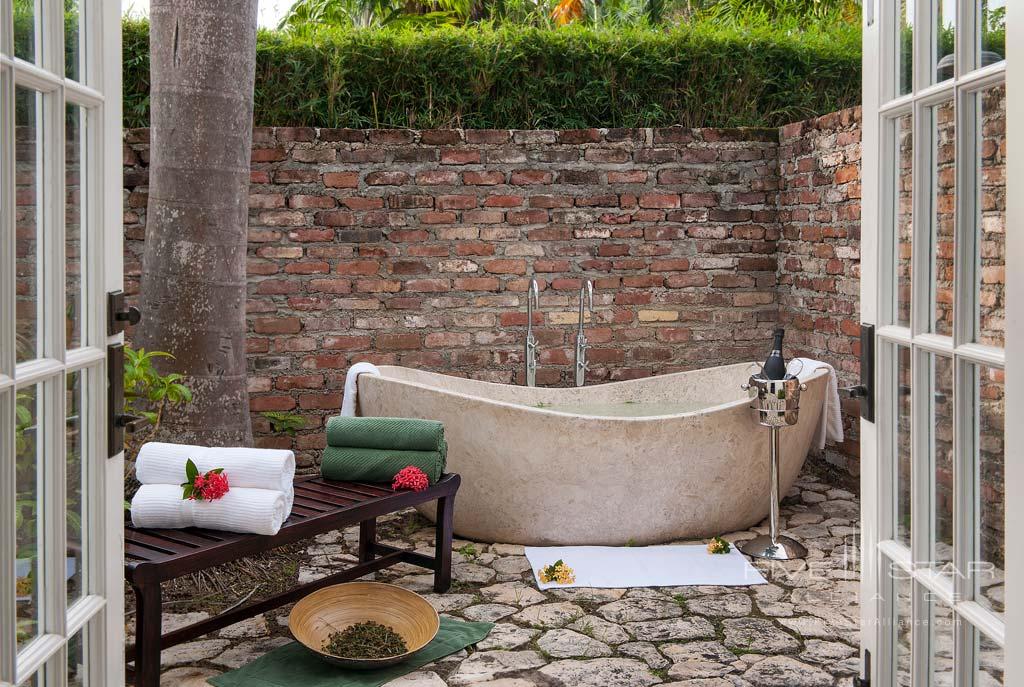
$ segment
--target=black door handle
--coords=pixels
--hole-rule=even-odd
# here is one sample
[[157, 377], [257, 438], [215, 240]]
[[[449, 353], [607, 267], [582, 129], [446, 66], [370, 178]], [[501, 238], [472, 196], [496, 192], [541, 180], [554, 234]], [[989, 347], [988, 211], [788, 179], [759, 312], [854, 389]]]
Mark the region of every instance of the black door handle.
[[127, 324], [134, 325], [138, 324], [142, 318], [141, 311], [134, 306], [126, 307], [125, 302], [125, 295], [122, 290], [107, 293], [108, 300], [107, 305], [107, 334], [112, 336], [124, 331]]
[[123, 428], [126, 433], [133, 434], [148, 424], [148, 420], [143, 416], [121, 413], [114, 416], [114, 424], [118, 427]]

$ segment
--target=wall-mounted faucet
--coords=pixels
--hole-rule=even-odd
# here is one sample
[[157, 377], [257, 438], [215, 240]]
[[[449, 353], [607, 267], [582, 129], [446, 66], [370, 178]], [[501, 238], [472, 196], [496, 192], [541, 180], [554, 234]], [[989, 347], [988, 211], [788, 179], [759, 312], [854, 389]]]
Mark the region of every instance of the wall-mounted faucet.
[[536, 385], [537, 353], [538, 343], [532, 331], [532, 321], [534, 302], [539, 310], [539, 288], [536, 279], [531, 279], [529, 286], [527, 298], [527, 312], [528, 318], [527, 331], [525, 345], [525, 359], [526, 385], [532, 387]]
[[584, 301], [585, 297], [591, 315], [593, 315], [593, 284], [589, 279], [584, 282], [580, 290], [578, 331], [576, 339], [575, 354], [575, 383], [577, 387], [582, 387], [585, 382], [585, 375], [589, 369], [586, 358], [586, 351], [589, 347], [584, 331]]

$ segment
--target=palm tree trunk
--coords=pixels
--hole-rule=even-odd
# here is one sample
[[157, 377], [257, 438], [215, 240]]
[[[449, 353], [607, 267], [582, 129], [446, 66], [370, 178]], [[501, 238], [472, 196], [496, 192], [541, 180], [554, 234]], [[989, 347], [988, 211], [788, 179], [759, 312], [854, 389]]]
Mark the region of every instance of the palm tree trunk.
[[174, 360], [161, 359], [161, 372], [180, 372], [194, 392], [194, 401], [165, 419], [163, 435], [177, 442], [211, 445], [252, 444], [246, 378], [245, 334], [247, 225], [249, 169], [251, 151], [257, 0], [153, 0], [151, 7], [151, 155], [146, 234], [141, 289], [143, 319], [136, 337], [136, 346], [171, 352]]

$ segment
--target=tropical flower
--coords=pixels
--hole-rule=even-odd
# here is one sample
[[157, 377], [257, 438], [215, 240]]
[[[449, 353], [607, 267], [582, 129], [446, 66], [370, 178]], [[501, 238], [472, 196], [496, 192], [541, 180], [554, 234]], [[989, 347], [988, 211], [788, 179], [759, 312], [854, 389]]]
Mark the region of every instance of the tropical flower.
[[708, 544], [707, 549], [709, 554], [726, 554], [731, 551], [731, 547], [730, 543], [719, 536], [715, 536]]
[[429, 486], [429, 480], [426, 474], [420, 469], [414, 466], [407, 466], [397, 473], [394, 478], [392, 486], [393, 490], [400, 490], [423, 491]]
[[564, 585], [569, 585], [575, 583], [575, 574], [572, 568], [565, 564], [563, 560], [559, 559], [554, 563], [547, 566], [543, 567], [538, 570], [538, 577], [543, 584], [552, 583]]
[[217, 468], [204, 473], [199, 473], [198, 468], [192, 460], [188, 459], [186, 463], [186, 481], [180, 485], [183, 489], [182, 500], [206, 500], [210, 501], [222, 498], [229, 490], [228, 479], [222, 468]]

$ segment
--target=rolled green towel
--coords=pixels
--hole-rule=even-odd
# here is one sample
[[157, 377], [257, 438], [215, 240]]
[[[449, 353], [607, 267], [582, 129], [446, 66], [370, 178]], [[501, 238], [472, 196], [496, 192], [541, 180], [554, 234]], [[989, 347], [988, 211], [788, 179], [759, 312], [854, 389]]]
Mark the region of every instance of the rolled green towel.
[[431, 484], [435, 483], [443, 473], [445, 468], [445, 453], [441, 451], [417, 451], [327, 446], [322, 453], [321, 473], [326, 479], [349, 481], [384, 482], [390, 483], [398, 472], [404, 468], [411, 465], [421, 469], [427, 476]]
[[444, 426], [440, 421], [406, 418], [368, 417], [333, 417], [328, 420], [326, 430], [328, 446], [411, 451], [425, 451], [444, 452], [446, 448], [444, 440]]

